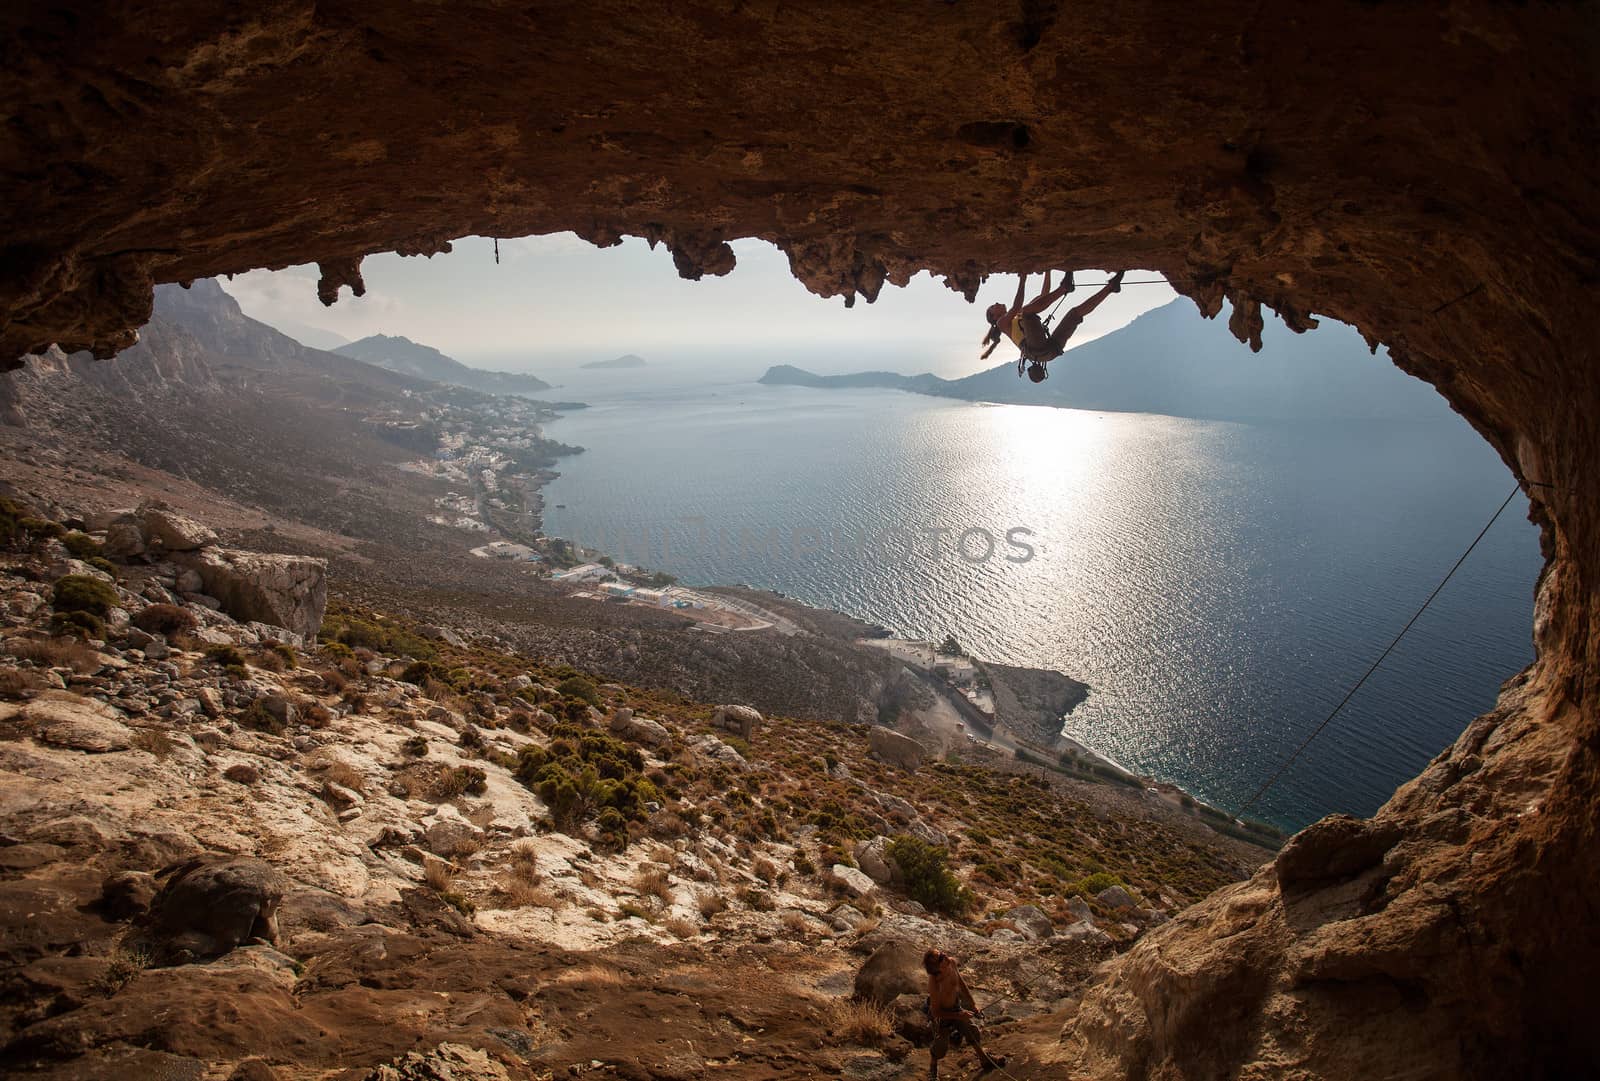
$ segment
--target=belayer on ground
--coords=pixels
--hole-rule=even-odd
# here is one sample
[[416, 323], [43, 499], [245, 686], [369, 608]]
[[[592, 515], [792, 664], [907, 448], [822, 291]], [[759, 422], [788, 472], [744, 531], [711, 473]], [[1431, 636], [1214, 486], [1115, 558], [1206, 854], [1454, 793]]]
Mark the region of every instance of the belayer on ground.
[[1049, 329], [1048, 318], [1041, 319], [1039, 314], [1062, 300], [1073, 288], [1073, 274], [1067, 271], [1059, 288], [1051, 290], [1051, 271], [1045, 271], [1042, 291], [1036, 299], [1025, 303], [1027, 275], [1020, 275], [1015, 299], [1009, 308], [997, 301], [985, 311], [991, 327], [982, 340], [986, 347], [980, 358], [987, 358], [1007, 336], [1020, 349], [1019, 376], [1026, 361], [1027, 376], [1034, 382], [1042, 382], [1047, 376], [1046, 364], [1063, 353], [1067, 342], [1086, 316], [1110, 295], [1120, 291], [1124, 272], [1117, 271], [1100, 290], [1080, 304], [1068, 310], [1054, 330]]
[[952, 1043], [967, 1042], [978, 1055], [983, 1072], [1004, 1067], [1006, 1058], [993, 1058], [983, 1047], [975, 1021], [977, 1014], [975, 1000], [960, 973], [955, 959], [939, 950], [929, 950], [924, 955], [923, 964], [929, 978], [928, 1012], [931, 1019], [934, 1039], [930, 1051], [929, 1080], [937, 1081], [939, 1061], [946, 1055]]

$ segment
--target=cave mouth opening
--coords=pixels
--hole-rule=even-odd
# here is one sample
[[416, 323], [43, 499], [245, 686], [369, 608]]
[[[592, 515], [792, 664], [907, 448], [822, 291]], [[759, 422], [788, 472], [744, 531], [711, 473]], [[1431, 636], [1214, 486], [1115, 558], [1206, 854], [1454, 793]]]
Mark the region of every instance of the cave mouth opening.
[[[566, 312], [568, 323], [589, 328], [601, 314], [592, 306], [605, 304], [610, 296], [627, 295], [630, 302], [605, 320], [608, 333], [622, 336], [612, 350], [594, 344], [585, 330], [546, 355], [559, 358], [566, 349], [590, 349], [598, 360], [625, 349], [659, 357], [661, 337], [670, 340], [682, 324], [719, 333], [730, 332], [718, 313], [731, 304], [748, 313], [751, 319], [729, 340], [787, 337], [786, 326], [796, 327], [805, 335], [821, 334], [831, 324], [844, 328], [837, 349], [857, 353], [848, 334], [872, 326], [871, 319], [886, 317], [894, 329], [871, 331], [883, 337], [904, 336], [908, 312], [915, 313], [910, 325], [930, 328], [928, 342], [938, 344], [941, 335], [958, 342], [952, 377], [989, 364], [973, 361], [967, 340], [983, 303], [974, 306], [920, 275], [902, 289], [884, 292], [874, 306], [847, 311], [796, 289], [781, 251], [764, 242], [734, 238], [728, 242], [739, 257], [737, 271], [720, 278], [678, 283], [663, 275], [665, 253], [647, 250], [640, 238], [616, 237], [616, 242], [600, 249], [569, 233], [547, 238], [505, 238], [505, 263], [494, 262], [490, 240], [477, 237], [453, 239], [453, 251], [421, 261], [385, 256], [367, 262], [362, 275], [373, 291], [366, 299], [346, 298], [326, 309], [311, 300], [318, 270], [307, 265], [278, 273], [248, 274], [228, 285], [245, 303], [247, 313], [264, 316], [289, 311], [298, 319], [313, 320], [320, 313], [349, 316], [348, 321], [324, 323], [321, 330], [342, 330], [349, 336], [389, 330], [380, 317], [362, 319], [356, 312], [380, 303], [392, 307], [415, 295], [425, 304], [471, 294], [475, 303], [491, 301], [466, 313], [474, 328], [493, 321], [495, 306], [536, 295], [545, 309]], [[1369, 814], [1435, 753], [1455, 739], [1475, 715], [1492, 702], [1499, 682], [1527, 663], [1528, 655], [1484, 657], [1486, 674], [1471, 670], [1448, 650], [1433, 664], [1410, 663], [1399, 673], [1384, 672], [1343, 716], [1336, 716], [1373, 674], [1361, 671], [1371, 659], [1375, 670], [1395, 645], [1390, 639], [1418, 616], [1416, 606], [1462, 552], [1483, 522], [1466, 514], [1457, 524], [1457, 533], [1425, 538], [1438, 549], [1426, 564], [1414, 567], [1416, 578], [1400, 578], [1389, 566], [1379, 577], [1408, 601], [1376, 617], [1360, 638], [1328, 647], [1349, 650], [1351, 671], [1329, 671], [1321, 682], [1298, 675], [1273, 689], [1270, 708], [1236, 714], [1232, 726], [1271, 725], [1283, 730], [1282, 746], [1257, 760], [1255, 747], [1248, 747], [1250, 765], [1224, 787], [1212, 773], [1213, 767], [1149, 756], [1137, 746], [1118, 743], [1097, 749], [1142, 772], [1192, 789], [1202, 777], [1196, 796], [1237, 816], [1248, 815], [1290, 832], [1330, 812]], [[1324, 317], [1308, 345], [1339, 335], [1350, 342], [1338, 357], [1386, 373], [1397, 393], [1424, 385], [1388, 363], [1386, 355], [1369, 360], [1354, 330]], [[1335, 784], [1340, 761], [1348, 773], [1350, 756], [1363, 761], [1393, 753], [1407, 763], [1405, 769], [1385, 769], [1382, 785], [1372, 784], [1367, 767], [1354, 785]], [[1163, 279], [1132, 271], [1130, 282], [1155, 284], [1153, 300], [1131, 306], [1135, 318], [1148, 311], [1144, 304], [1174, 299], [1186, 323], [1203, 330], [1206, 322], [1166, 288]], [[1286, 769], [1304, 775], [1291, 787], [1290, 802], [1277, 807], [1259, 805]], [[1333, 718], [1333, 736], [1345, 736], [1336, 752], [1319, 746], [1301, 763], [1302, 735], [1312, 740]], [[1275, 322], [1261, 331], [1270, 345], [1289, 350], [1297, 341]], [[1476, 690], [1468, 696], [1434, 673], [1441, 667], [1459, 672], [1452, 680], [1476, 680]], [[1084, 270], [1073, 304], [1094, 291], [1105, 274]], [[1222, 738], [1205, 726], [1172, 734], [1175, 743]], [[479, 354], [526, 363], [524, 350], [503, 348], [498, 352], [479, 343]], [[984, 297], [1010, 299], [1014, 290], [1007, 282], [995, 280], [984, 285]], [[424, 327], [418, 339], [457, 341], [450, 327]], [[1428, 722], [1425, 735], [1409, 735], [1417, 716], [1449, 717], [1448, 725]], [[760, 581], [761, 568], [740, 568], [723, 580]], [[993, 657], [1011, 663], [1052, 665], [1038, 655]], [[1460, 424], [1432, 394], [1422, 395], [1440, 416]], [[854, 611], [854, 615], [876, 623], [893, 617], [887, 612]], [[1218, 699], [1218, 712], [1250, 709], [1249, 704]], [[1101, 328], [1085, 328], [1090, 338], [1128, 317], [1121, 311]], [[1086, 731], [1113, 719], [1097, 714], [1078, 728]], [[1269, 350], [1262, 359], [1269, 364], [1285, 364], [1285, 354]], [[1287, 661], [1274, 651], [1256, 663], [1263, 667]], [[1504, 587], [1498, 581], [1461, 583], [1456, 588]], [[906, 358], [908, 372], [922, 371], [926, 366], [916, 356]], [[663, 302], [653, 304], [647, 294], [662, 287]], [[1388, 747], [1396, 732], [1406, 734], [1401, 747]], [[549, 270], [534, 274], [526, 268], [549, 261]], [[1507, 632], [1527, 639], [1528, 623]], [[893, 366], [874, 351], [873, 367]], [[1352, 591], [1369, 591], [1368, 582], [1351, 582]], [[1392, 563], [1406, 555], [1403, 547], [1388, 554]], [[762, 362], [792, 359], [805, 365], [809, 360], [785, 357], [765, 357]], [[1328, 788], [1329, 796], [1302, 794], [1307, 784], [1314, 793]], [[1243, 343], [1231, 346], [1242, 357], [1249, 358]], [[1430, 704], [1434, 695], [1444, 696], [1449, 705]], [[1237, 747], [1225, 757], [1231, 761], [1243, 754]], [[908, 308], [910, 294], [917, 294], [917, 307]], [[666, 327], [661, 320], [670, 316], [678, 322]], [[305, 302], [289, 306], [285, 295]], [[1405, 684], [1408, 679], [1418, 681], [1423, 690]], [[530, 370], [551, 374], [534, 362]], [[1373, 528], [1383, 528], [1381, 518], [1373, 518]], [[1378, 736], [1378, 746], [1360, 745]], [[579, 373], [550, 376], [560, 381]], [[537, 330], [527, 329], [526, 337], [539, 337]], [[1394, 696], [1396, 679], [1404, 693]], [[677, 573], [685, 568], [675, 566], [662, 568]], [[1214, 336], [1227, 337], [1217, 324]], [[1492, 620], [1492, 612], [1473, 619]], [[1407, 545], [1420, 540], [1408, 533]], [[1440, 454], [1418, 446], [1419, 453]], [[1361, 513], [1355, 505], [1344, 513]], [[682, 543], [673, 546], [682, 558]], [[620, 377], [630, 384], [636, 376]], [[1111, 690], [1100, 684], [1098, 694]]]
[[[1153, 267], [1209, 316], [1231, 302], [1230, 329], [1257, 340], [1266, 306], [1300, 331], [1314, 308], [1388, 344], [1397, 366], [1433, 385], [1500, 455], [1527, 494], [1546, 560], [1533, 612], [1537, 662], [1508, 683], [1499, 703], [1366, 824], [1339, 823], [1303, 833], [1283, 867], [1208, 900], [1127, 954], [1081, 1004], [1063, 1039], [1086, 1077], [1295, 1072], [1316, 1076], [1581, 1076], [1593, 1071], [1590, 974], [1600, 963], [1600, 707], [1600, 509], [1592, 479], [1600, 474], [1600, 346], [1592, 328], [1600, 274], [1593, 139], [1595, 23], [1588, 5], [1319, 5], [1268, 19], [1254, 3], [1127, 7], [1064, 21], [1050, 4], [1023, 4], [1019, 21], [973, 4], [793, 8], [599, 3], [564, 11], [487, 4], [423, 9], [380, 3], [280, 4], [256, 11], [104, 4], [92, 20], [31, 4], [0, 12], [0, 40], [17, 43], [0, 82], [9, 120], [0, 144], [0, 357], [13, 358], [51, 343], [112, 355], [150, 315], [152, 285], [311, 261], [333, 288], [359, 285], [359, 258], [378, 251], [424, 254], [469, 233], [518, 237], [570, 228], [601, 244], [628, 233], [666, 243], [685, 277], [731, 270], [730, 236], [762, 236], [785, 250], [795, 276], [819, 295], [871, 298], [927, 268], [967, 295], [999, 269], [1039, 272], [1052, 263]], [[982, 146], [958, 137], [964, 124], [1024, 124], [1027, 142], [984, 135]]]

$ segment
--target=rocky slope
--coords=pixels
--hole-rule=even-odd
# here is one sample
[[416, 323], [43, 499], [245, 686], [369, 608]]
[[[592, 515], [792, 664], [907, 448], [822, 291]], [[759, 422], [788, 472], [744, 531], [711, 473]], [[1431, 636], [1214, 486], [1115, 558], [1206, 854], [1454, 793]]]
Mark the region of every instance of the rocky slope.
[[[1075, 791], [975, 765], [890, 766], [870, 755], [864, 727], [775, 718], [592, 681], [474, 636], [343, 610], [315, 645], [187, 585], [181, 553], [211, 549], [203, 525], [155, 508], [116, 522], [103, 536], [129, 563], [88, 555], [96, 540], [6, 506], [10, 552], [0, 566], [0, 987], [0, 1062], [9, 1075], [59, 1079], [125, 1076], [484, 1081], [592, 1071], [618, 1077], [905, 1077], [921, 1073], [927, 1036], [909, 963], [930, 943], [958, 953], [985, 1001], [991, 1041], [1023, 1062], [1048, 1054], [1055, 1028], [1035, 1017], [1073, 996], [1094, 966], [1246, 866], [1182, 817], [1128, 816], [1076, 802]], [[895, 844], [937, 845], [970, 895], [938, 895], [895, 853]], [[106, 591], [89, 641], [60, 632], [66, 614], [88, 611], [62, 583], [89, 580]]]

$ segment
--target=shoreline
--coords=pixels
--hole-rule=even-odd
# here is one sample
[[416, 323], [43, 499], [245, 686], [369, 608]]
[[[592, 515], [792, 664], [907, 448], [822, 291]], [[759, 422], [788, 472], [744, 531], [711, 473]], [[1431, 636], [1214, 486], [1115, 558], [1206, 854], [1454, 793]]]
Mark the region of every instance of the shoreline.
[[[1114, 785], [1139, 791], [1192, 817], [1218, 833], [1274, 852], [1290, 835], [1267, 822], [1236, 819], [1226, 811], [1200, 800], [1176, 782], [1136, 772], [1088, 744], [1065, 735], [1060, 728], [1065, 715], [1088, 695], [1089, 685], [1079, 684], [1084, 694], [1061, 714], [1049, 748], [1019, 733], [998, 717], [991, 721], [980, 746], [992, 752], [1006, 754], [1016, 762], [1087, 783]], [[896, 630], [843, 611], [745, 584], [677, 585], [675, 580], [669, 592], [739, 598], [739, 613], [757, 618], [759, 625], [719, 628], [699, 627], [717, 633], [749, 633], [766, 629], [784, 634], [810, 633], [761, 603], [768, 597], [817, 615], [846, 620], [867, 632], [851, 640], [859, 649], [887, 648], [876, 643], [895, 643], [932, 648], [931, 642], [901, 637]], [[1078, 682], [1052, 669], [1002, 665], [965, 654], [960, 655], [981, 669], [1011, 669]], [[644, 576], [652, 572], [613, 561], [618, 570]], [[966, 699], [954, 686], [945, 686], [944, 692], [950, 701]], [[583, 549], [580, 553], [598, 559], [611, 557], [594, 549]], [[563, 538], [548, 538], [554, 542], [571, 545]]]

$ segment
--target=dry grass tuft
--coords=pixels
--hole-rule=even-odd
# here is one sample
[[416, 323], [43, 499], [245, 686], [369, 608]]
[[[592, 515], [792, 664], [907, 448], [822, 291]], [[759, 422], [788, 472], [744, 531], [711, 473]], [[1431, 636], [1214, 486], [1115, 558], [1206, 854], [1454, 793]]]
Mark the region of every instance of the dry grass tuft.
[[109, 997], [115, 994], [138, 977], [150, 964], [150, 957], [146, 951], [119, 946], [110, 958], [107, 969], [94, 982], [93, 986]]
[[145, 728], [136, 732], [131, 741], [133, 747], [147, 752], [160, 759], [168, 757], [178, 745], [162, 730], [154, 728]]
[[45, 639], [14, 639], [8, 643], [9, 653], [18, 659], [29, 661], [41, 667], [66, 667], [79, 674], [90, 674], [98, 671], [103, 662], [100, 654], [75, 638], [60, 637]]
[[806, 935], [811, 929], [811, 923], [804, 914], [796, 910], [788, 910], [783, 913], [780, 922], [784, 929], [796, 935]]
[[682, 940], [694, 937], [699, 933], [699, 928], [689, 920], [679, 917], [667, 919], [662, 926], [676, 938]]
[[836, 1041], [874, 1046], [888, 1039], [894, 1033], [894, 1016], [888, 1008], [870, 1000], [841, 999], [830, 1000], [824, 1008], [822, 1021], [826, 1030]]
[[665, 904], [671, 904], [670, 874], [665, 868], [646, 865], [639, 868], [633, 879], [633, 887], [641, 896], [655, 897]]
[[728, 908], [728, 902], [724, 895], [715, 891], [708, 891], [700, 894], [697, 900], [697, 906], [703, 918], [709, 920]]
[[323, 779], [348, 789], [359, 794], [365, 795], [365, 778], [363, 774], [343, 761], [329, 756], [313, 768], [319, 768]]
[[439, 893], [448, 893], [455, 883], [455, 869], [449, 864], [441, 860], [428, 860], [424, 867], [424, 882], [429, 889]]

